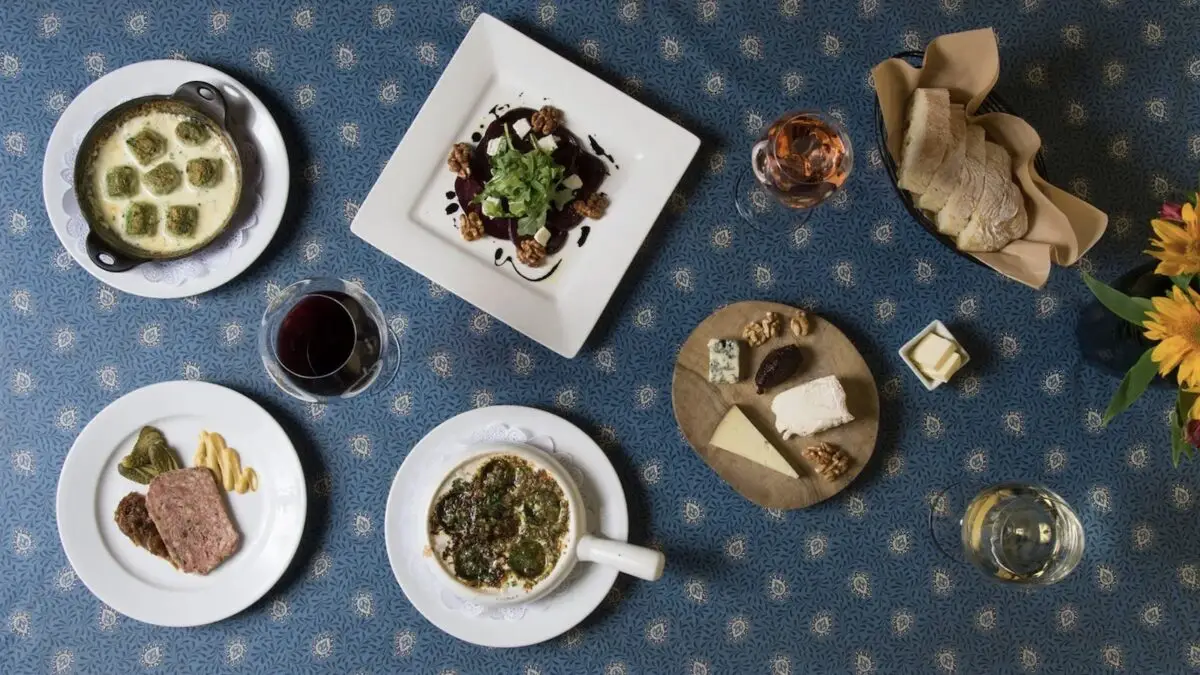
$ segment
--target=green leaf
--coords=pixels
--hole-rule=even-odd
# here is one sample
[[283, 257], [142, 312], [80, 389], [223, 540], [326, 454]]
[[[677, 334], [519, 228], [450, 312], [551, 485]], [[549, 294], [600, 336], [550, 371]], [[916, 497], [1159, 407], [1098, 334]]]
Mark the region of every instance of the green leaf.
[[1178, 417], [1173, 411], [1170, 416], [1171, 427], [1170, 431], [1171, 451], [1172, 465], [1177, 468], [1181, 458], [1185, 451], [1187, 444], [1183, 437], [1183, 433], [1178, 421]]
[[1126, 409], [1142, 395], [1157, 373], [1157, 365], [1151, 358], [1153, 348], [1146, 350], [1132, 368], [1128, 371], [1115, 392], [1104, 414], [1103, 423], [1106, 424]]
[[1145, 319], [1145, 313], [1153, 308], [1152, 304], [1148, 298], [1131, 297], [1114, 289], [1093, 277], [1088, 272], [1083, 272], [1083, 278], [1085, 283], [1099, 302], [1119, 317], [1138, 326], [1142, 326]]
[[1181, 456], [1191, 460], [1196, 449], [1187, 442], [1186, 433], [1186, 426], [1190, 418], [1190, 412], [1200, 394], [1190, 392], [1180, 389], [1178, 393], [1175, 410], [1171, 414], [1170, 419], [1172, 435], [1172, 457], [1173, 465], [1177, 467]]
[[1194, 278], [1195, 275], [1179, 275], [1175, 276], [1172, 276], [1171, 279], [1175, 286], [1185, 290], [1189, 287]]

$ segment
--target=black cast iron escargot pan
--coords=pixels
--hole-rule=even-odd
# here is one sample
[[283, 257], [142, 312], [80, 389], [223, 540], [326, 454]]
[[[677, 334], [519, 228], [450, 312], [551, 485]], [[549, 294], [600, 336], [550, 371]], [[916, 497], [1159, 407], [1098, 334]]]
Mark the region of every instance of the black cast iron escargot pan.
[[[88, 257], [100, 268], [109, 272], [124, 272], [150, 260], [173, 260], [191, 255], [210, 245], [225, 232], [238, 209], [243, 187], [243, 163], [233, 136], [230, 132], [226, 101], [216, 86], [200, 81], [192, 81], [182, 85], [170, 95], [151, 95], [125, 101], [107, 112], [95, 122], [82, 141], [74, 165], [74, 187], [81, 214], [90, 229], [85, 241]], [[187, 247], [163, 251], [157, 251], [141, 248], [121, 238], [102, 214], [99, 185], [94, 169], [101, 147], [127, 122], [156, 112], [163, 112], [182, 116], [205, 129], [223, 145], [232, 166], [222, 169], [224, 175], [221, 180], [234, 180], [232, 203], [218, 227]]]

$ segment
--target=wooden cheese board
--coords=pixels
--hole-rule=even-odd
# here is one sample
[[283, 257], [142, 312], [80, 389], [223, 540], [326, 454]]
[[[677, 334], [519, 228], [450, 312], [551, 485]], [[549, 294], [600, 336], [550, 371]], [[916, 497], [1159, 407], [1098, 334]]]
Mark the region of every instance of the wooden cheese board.
[[[684, 343], [679, 352], [673, 374], [672, 401], [675, 418], [688, 442], [701, 458], [741, 495], [764, 508], [787, 509], [805, 508], [833, 496], [852, 483], [873, 456], [879, 429], [879, 399], [876, 384], [867, 364], [851, 341], [834, 325], [810, 312], [810, 333], [797, 338], [788, 329], [788, 322], [799, 310], [782, 304], [758, 301], [729, 304], [702, 321]], [[775, 395], [799, 384], [828, 375], [836, 375], [845, 390], [848, 408], [856, 420], [810, 437], [798, 437], [785, 441], [776, 430], [770, 404]], [[797, 480], [709, 444], [710, 437], [730, 407], [737, 404], [766, 438], [776, 447], [801, 476]], [[742, 380], [735, 384], [713, 384], [708, 381], [708, 340], [724, 338], [741, 339], [744, 326], [761, 319], [769, 312], [778, 313], [784, 325], [780, 335], [755, 348], [742, 341]], [[761, 395], [756, 392], [753, 377], [763, 359], [774, 349], [790, 344], [800, 345], [804, 359], [797, 373], [785, 382]], [[819, 442], [834, 444], [850, 456], [850, 468], [834, 482], [824, 480], [802, 456], [803, 450]]]

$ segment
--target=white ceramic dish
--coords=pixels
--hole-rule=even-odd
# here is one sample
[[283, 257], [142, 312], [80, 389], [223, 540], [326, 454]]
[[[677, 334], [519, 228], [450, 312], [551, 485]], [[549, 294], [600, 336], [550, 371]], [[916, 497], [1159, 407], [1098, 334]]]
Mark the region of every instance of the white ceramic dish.
[[[550, 573], [531, 588], [513, 584], [499, 589], [473, 588], [458, 581], [436, 553], [432, 556], [434, 568], [447, 587], [460, 596], [483, 605], [501, 605], [531, 602], [545, 596], [559, 586], [580, 560], [606, 565], [628, 574], [652, 581], [660, 579], [665, 565], [665, 556], [659, 551], [591, 535], [587, 530], [586, 516], [580, 491], [567, 471], [550, 455], [531, 446], [506, 445], [484, 446], [453, 467], [440, 483], [428, 505], [424, 522], [430, 523], [435, 505], [452, 481], [466, 469], [477, 470], [489, 459], [504, 456], [521, 458], [537, 469], [545, 470], [558, 484], [568, 505], [568, 529], [564, 536], [564, 549]], [[439, 551], [434, 538], [427, 530], [427, 543], [434, 552]]]
[[[48, 141], [43, 166], [43, 199], [53, 228], [64, 248], [80, 266], [105, 284], [132, 295], [154, 298], [180, 298], [201, 294], [227, 283], [248, 268], [263, 252], [279, 227], [289, 194], [290, 172], [287, 150], [278, 126], [261, 100], [237, 80], [216, 69], [192, 62], [173, 60], [158, 60], [135, 63], [118, 69], [97, 80], [80, 92], [62, 113]], [[212, 264], [200, 272], [189, 272], [181, 283], [150, 281], [138, 267], [125, 272], [106, 272], [90, 261], [79, 240], [68, 230], [71, 217], [63, 200], [70, 183], [61, 176], [65, 158], [101, 114], [127, 100], [153, 94], [171, 94], [181, 84], [196, 80], [208, 82], [220, 89], [237, 121], [235, 132], [242, 131], [239, 137], [254, 140], [253, 152], [260, 164], [261, 180], [255, 194], [244, 194], [243, 199], [258, 200], [255, 225], [244, 230], [244, 241], [216, 256], [217, 245], [205, 250]]]
[[[299, 459], [285, 432], [265, 410], [239, 393], [209, 383], [177, 380], [148, 386], [129, 393], [107, 406], [81, 431], [64, 462], [57, 489], [56, 512], [60, 541], [78, 577], [101, 601], [125, 615], [146, 623], [165, 626], [194, 626], [212, 623], [236, 614], [262, 597], [279, 580], [298, 548], [306, 517], [306, 485]], [[239, 551], [206, 576], [181, 573], [165, 561], [134, 545], [118, 528], [112, 517], [119, 501], [130, 491], [145, 493], [147, 487], [120, 476], [115, 465], [130, 451], [142, 425], [158, 426], [177, 453], [183, 466], [191, 466], [201, 429], [220, 433], [241, 455], [243, 466], [253, 467], [260, 477], [257, 492], [228, 495], [227, 504], [242, 538]]]
[[384, 528], [387, 554], [394, 576], [411, 604], [433, 625], [460, 640], [487, 647], [518, 647], [540, 643], [565, 633], [594, 611], [609, 592], [618, 574], [616, 569], [600, 565], [578, 565], [558, 591], [531, 603], [503, 608], [503, 618], [468, 607], [437, 578], [426, 554], [427, 538], [424, 523], [427, 507], [442, 477], [474, 451], [460, 444], [468, 437], [497, 422], [553, 439], [555, 455], [569, 462], [585, 480], [579, 485], [589, 503], [589, 530], [610, 540], [623, 541], [628, 535], [628, 514], [623, 487], [604, 451], [580, 429], [551, 413], [524, 407], [500, 406], [467, 411], [434, 428], [412, 448], [397, 472], [388, 495]]
[[[962, 345], [940, 320], [934, 320], [900, 348], [898, 353], [904, 362], [925, 387], [929, 391], [933, 391], [944, 383], [928, 378], [910, 357], [912, 351], [923, 337], [931, 333], [935, 334], [954, 343], [962, 357], [962, 362], [955, 374], [968, 364], [970, 360], [970, 356]], [[949, 377], [953, 379], [954, 373]]]
[[[475, 22], [403, 138], [352, 223], [352, 232], [397, 260], [563, 356], [573, 357], [581, 348], [699, 146], [698, 137], [491, 16], [482, 14]], [[446, 158], [453, 143], [467, 140], [497, 103], [536, 108], [548, 103], [563, 110], [567, 126], [585, 143], [591, 134], [616, 160], [601, 188], [612, 202], [602, 220], [583, 223], [591, 229], [584, 247], [577, 246], [583, 226], [574, 229], [564, 250], [557, 257], [563, 264], [547, 280], [535, 283], [519, 278], [514, 267], [499, 262], [514, 251], [511, 243], [489, 238], [466, 243], [457, 232], [455, 217], [446, 215], [446, 192], [454, 189], [454, 175], [446, 169]], [[543, 275], [555, 261], [551, 258], [545, 267], [521, 271]]]

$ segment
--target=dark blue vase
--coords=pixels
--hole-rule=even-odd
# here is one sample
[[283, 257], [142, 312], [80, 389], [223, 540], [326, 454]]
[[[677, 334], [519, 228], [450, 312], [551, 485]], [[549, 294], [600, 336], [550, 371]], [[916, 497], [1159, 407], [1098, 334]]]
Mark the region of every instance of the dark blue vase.
[[[1116, 316], [1100, 303], [1094, 299], [1083, 307], [1079, 315], [1076, 331], [1077, 340], [1084, 361], [1106, 373], [1122, 379], [1128, 371], [1154, 343], [1144, 337], [1142, 329]], [[1153, 297], [1162, 295], [1173, 285], [1169, 278], [1154, 273], [1158, 261], [1150, 261], [1127, 272], [1112, 284], [1113, 288], [1133, 297]], [[1174, 387], [1176, 383], [1157, 376], [1151, 385], [1162, 387]]]

